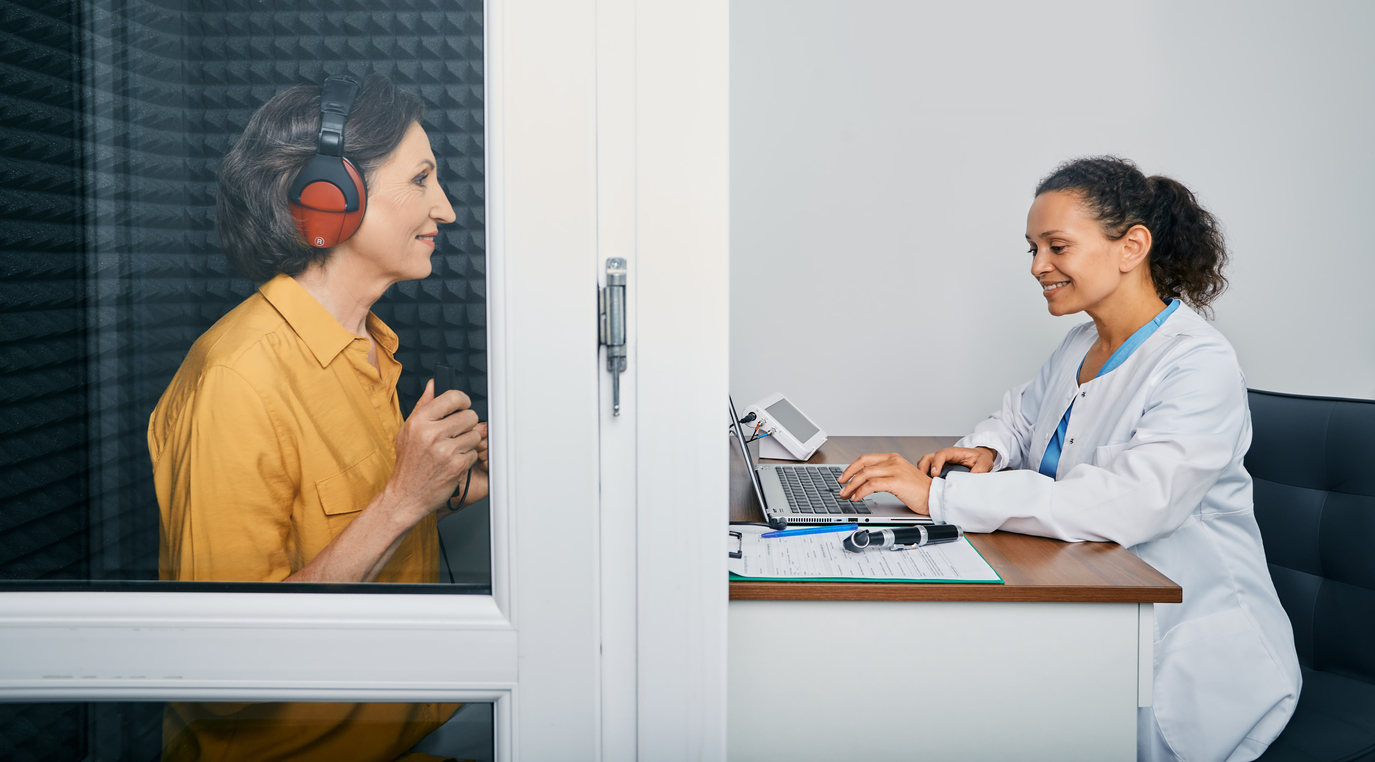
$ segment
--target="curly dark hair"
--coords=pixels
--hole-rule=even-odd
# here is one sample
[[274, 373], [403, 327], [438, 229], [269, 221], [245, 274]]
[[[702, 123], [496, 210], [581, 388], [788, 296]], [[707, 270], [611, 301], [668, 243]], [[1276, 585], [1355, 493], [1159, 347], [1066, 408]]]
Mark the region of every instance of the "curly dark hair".
[[[246, 277], [261, 283], [280, 273], [296, 276], [314, 262], [326, 260], [331, 250], [312, 248], [305, 242], [288, 208], [287, 196], [290, 183], [315, 154], [320, 126], [321, 86], [297, 85], [275, 95], [254, 113], [240, 138], [220, 162], [216, 223], [219, 240], [232, 266]], [[413, 123], [420, 121], [425, 107], [417, 95], [398, 89], [388, 78], [374, 74], [365, 78], [354, 100], [345, 127], [345, 153], [368, 182], [376, 168], [395, 150]]]
[[1133, 226], [1142, 225], [1150, 231], [1153, 243], [1148, 260], [1156, 291], [1163, 301], [1176, 298], [1206, 314], [1211, 314], [1209, 304], [1226, 290], [1227, 281], [1222, 271], [1228, 260], [1220, 225], [1214, 216], [1202, 207], [1190, 190], [1175, 180], [1161, 176], [1146, 177], [1131, 161], [1111, 156], [1075, 159], [1063, 164], [1037, 184], [1036, 195], [1051, 191], [1067, 191], [1077, 194], [1110, 240], [1118, 240]]

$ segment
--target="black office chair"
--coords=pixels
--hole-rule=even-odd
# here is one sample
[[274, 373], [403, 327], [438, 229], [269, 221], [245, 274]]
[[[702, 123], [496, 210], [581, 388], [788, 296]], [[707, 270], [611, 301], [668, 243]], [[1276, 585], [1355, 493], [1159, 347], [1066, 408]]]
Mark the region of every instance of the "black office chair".
[[1253, 477], [1255, 509], [1273, 581], [1292, 624], [1304, 683], [1296, 710], [1287, 728], [1262, 757], [1266, 762], [1375, 760], [1375, 442], [1375, 401], [1300, 396], [1251, 390], [1249, 395], [1254, 437], [1244, 463]]

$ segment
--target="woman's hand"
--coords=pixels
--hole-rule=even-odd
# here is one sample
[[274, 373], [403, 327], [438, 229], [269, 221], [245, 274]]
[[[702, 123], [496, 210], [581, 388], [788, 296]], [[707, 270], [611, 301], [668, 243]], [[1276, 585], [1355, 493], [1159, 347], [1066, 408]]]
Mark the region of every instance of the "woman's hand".
[[890, 492], [916, 513], [920, 515], [929, 515], [928, 500], [932, 479], [921, 470], [896, 453], [863, 455], [848, 466], [838, 481], [846, 486], [839, 492], [842, 499], [857, 500], [875, 492]]
[[485, 442], [485, 427], [479, 428], [477, 415], [470, 408], [470, 399], [461, 391], [451, 390], [435, 397], [432, 379], [397, 435], [395, 468], [386, 490], [416, 523], [427, 514], [448, 505], [449, 499], [469, 469], [479, 458], [478, 447]]
[[487, 422], [478, 423], [474, 430], [482, 436], [476, 449], [477, 461], [466, 477], [467, 483], [461, 485], [462, 494], [451, 497], [448, 505], [451, 510], [459, 510], [488, 496], [490, 490], [488, 433], [489, 427]]
[[[410, 416], [405, 420], [396, 437], [396, 464], [387, 485], [357, 517], [303, 568], [289, 577], [287, 581], [320, 582], [372, 582], [414, 526], [431, 513], [449, 505], [449, 500], [462, 478], [479, 459], [478, 446], [485, 441], [485, 426], [481, 431], [467, 395], [455, 389], [435, 397], [431, 380]], [[468, 503], [487, 494], [486, 472], [474, 469]]]
[[485, 422], [478, 424], [476, 429], [479, 433], [481, 438], [477, 448], [477, 453], [481, 469], [485, 471], [490, 471], [489, 456], [489, 424]]
[[967, 466], [971, 473], [985, 473], [991, 471], [996, 457], [995, 451], [986, 447], [967, 448], [949, 447], [923, 456], [919, 461], [917, 466], [922, 472], [934, 477], [939, 476], [944, 466], [951, 463]]

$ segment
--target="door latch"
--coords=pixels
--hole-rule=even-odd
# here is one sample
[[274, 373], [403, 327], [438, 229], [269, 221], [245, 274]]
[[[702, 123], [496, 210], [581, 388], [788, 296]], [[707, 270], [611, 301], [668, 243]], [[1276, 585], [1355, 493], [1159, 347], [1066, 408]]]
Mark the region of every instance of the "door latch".
[[607, 347], [607, 369], [612, 375], [613, 403], [613, 417], [620, 414], [620, 376], [627, 368], [626, 337], [626, 260], [622, 258], [607, 258], [606, 263], [606, 283], [599, 291], [599, 344]]

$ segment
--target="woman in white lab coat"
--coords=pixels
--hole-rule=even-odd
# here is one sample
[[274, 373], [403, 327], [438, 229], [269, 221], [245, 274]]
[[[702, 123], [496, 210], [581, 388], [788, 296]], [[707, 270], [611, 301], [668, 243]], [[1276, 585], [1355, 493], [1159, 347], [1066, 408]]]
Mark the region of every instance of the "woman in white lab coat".
[[[1183, 185], [1164, 177], [1146, 177], [1128, 161], [1103, 156], [1066, 163], [1039, 184], [1026, 224], [1032, 271], [1054, 316], [1084, 312], [1093, 320], [1074, 327], [1032, 380], [1006, 393], [1001, 408], [955, 446], [924, 456], [915, 466], [895, 454], [869, 454], [854, 461], [841, 476], [843, 497], [857, 498], [876, 491], [893, 492], [916, 512], [976, 532], [1005, 530], [1066, 540], [1119, 542], [1183, 588], [1183, 603], [1155, 605], [1154, 706], [1138, 712], [1139, 760], [1250, 760], [1262, 753], [1285, 726], [1295, 707], [1301, 682], [1290, 623], [1276, 596], [1253, 511], [1251, 478], [1242, 464], [1252, 436], [1245, 384], [1232, 347], [1220, 333], [1190, 308], [1204, 309], [1226, 286], [1221, 270], [1227, 258], [1216, 221]], [[970, 472], [938, 477], [945, 463], [968, 465]]]

